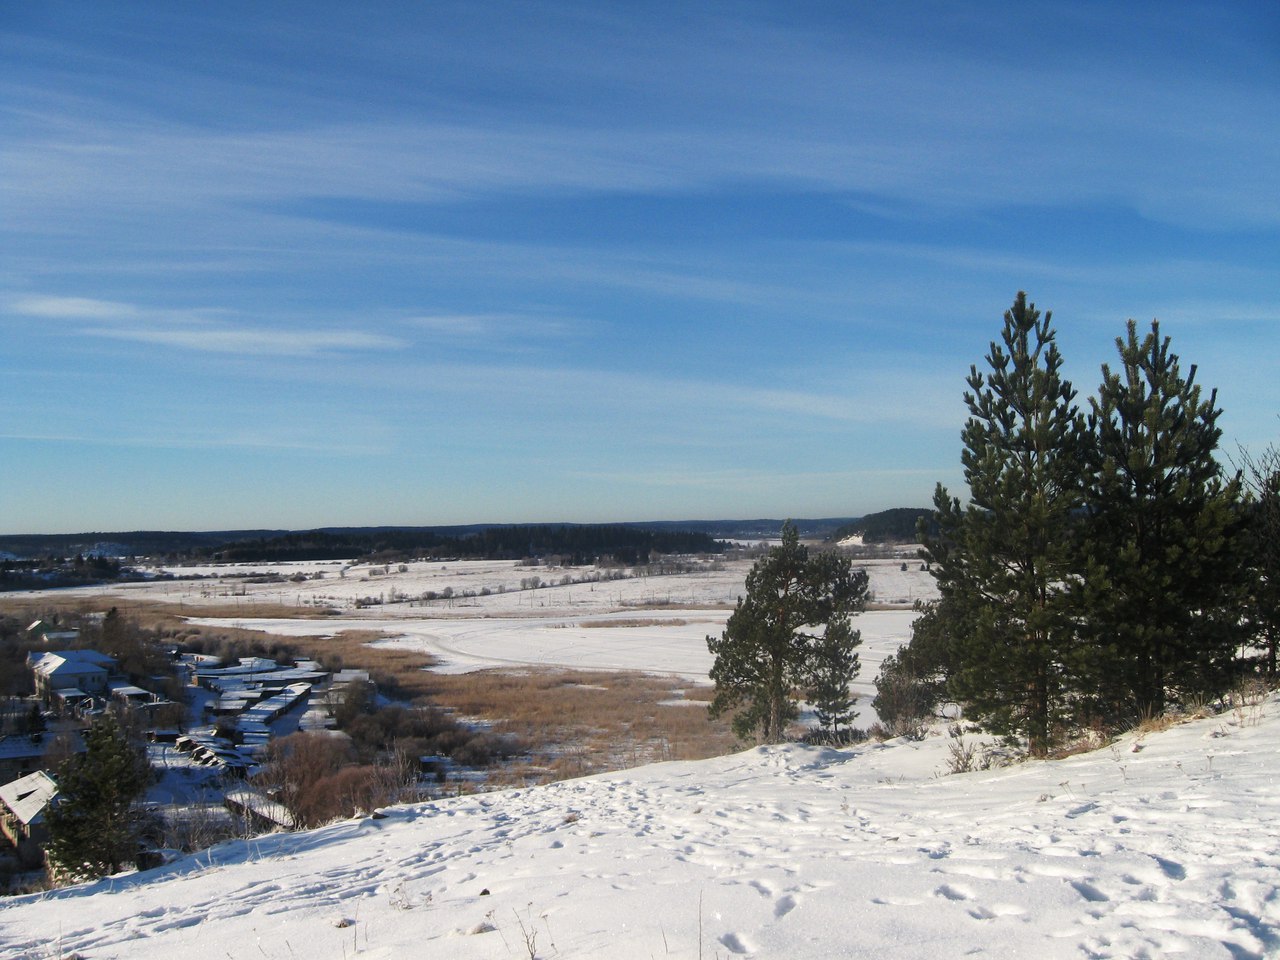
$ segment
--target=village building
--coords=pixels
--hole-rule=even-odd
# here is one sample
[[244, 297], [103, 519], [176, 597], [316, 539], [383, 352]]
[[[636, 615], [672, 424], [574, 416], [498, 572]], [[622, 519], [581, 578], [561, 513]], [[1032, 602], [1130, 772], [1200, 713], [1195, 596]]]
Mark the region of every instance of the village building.
[[42, 619], [38, 619], [27, 627], [28, 638], [46, 646], [67, 644], [72, 645], [79, 641], [79, 630], [74, 628], [60, 628], [56, 625]]
[[0, 782], [5, 782], [35, 772], [43, 767], [45, 754], [48, 748], [45, 736], [41, 734], [11, 734], [0, 737]]
[[246, 776], [254, 763], [249, 751], [241, 748], [226, 739], [210, 735], [189, 734], [177, 736], [174, 744], [178, 750], [191, 754], [193, 762], [238, 777]]
[[48, 841], [45, 813], [58, 791], [57, 783], [44, 771], [38, 771], [0, 786], [0, 830], [18, 852], [19, 859], [27, 866], [38, 866], [43, 860], [43, 850]]
[[92, 650], [62, 650], [31, 657], [37, 695], [49, 703], [57, 701], [70, 705], [91, 697], [106, 698], [109, 681], [116, 666], [115, 659]]

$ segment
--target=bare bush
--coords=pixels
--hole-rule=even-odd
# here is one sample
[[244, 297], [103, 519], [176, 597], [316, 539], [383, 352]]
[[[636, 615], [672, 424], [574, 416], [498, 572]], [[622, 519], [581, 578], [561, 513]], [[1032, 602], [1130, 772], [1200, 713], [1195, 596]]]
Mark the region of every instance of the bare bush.
[[921, 679], [899, 656], [891, 655], [885, 658], [875, 682], [877, 693], [872, 703], [888, 738], [903, 737], [913, 740], [922, 740], [932, 719], [939, 695], [939, 684]]
[[990, 758], [977, 742], [955, 738], [948, 742], [949, 757], [948, 762], [948, 772], [952, 774], [966, 773], [988, 769], [990, 765]]

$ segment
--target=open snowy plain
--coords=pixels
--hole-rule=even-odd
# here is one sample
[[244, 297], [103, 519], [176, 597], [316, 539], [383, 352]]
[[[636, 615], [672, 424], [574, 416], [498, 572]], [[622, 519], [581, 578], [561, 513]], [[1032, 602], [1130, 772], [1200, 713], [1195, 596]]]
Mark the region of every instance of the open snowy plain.
[[[416, 562], [388, 567], [327, 562], [171, 568], [173, 573], [201, 577], [59, 591], [64, 595], [158, 601], [179, 606], [194, 624], [252, 629], [283, 636], [330, 635], [348, 631], [378, 631], [385, 635], [377, 644], [404, 647], [434, 656], [442, 673], [494, 668], [552, 667], [589, 670], [631, 670], [674, 675], [693, 683], [707, 683], [712, 660], [704, 638], [721, 633], [738, 597], [743, 594], [751, 560], [740, 559], [704, 564], [688, 573], [561, 584], [592, 575], [589, 568], [528, 567], [509, 561]], [[876, 720], [869, 706], [881, 660], [909, 639], [914, 601], [936, 597], [936, 586], [918, 560], [865, 560], [875, 608], [856, 616], [854, 626], [862, 632], [861, 675], [853, 687], [861, 699], [857, 724], [866, 727]], [[245, 616], [202, 617], [202, 611], [243, 607]], [[272, 608], [272, 617], [254, 616], [263, 607]], [[544, 586], [522, 589], [535, 576]], [[332, 613], [317, 620], [319, 609]]]
[[975, 956], [998, 958], [1175, 957], [1234, 960], [1278, 955], [1280, 945], [1280, 703], [1275, 699], [1070, 758], [949, 776], [947, 737], [836, 750], [791, 746], [760, 748], [713, 760], [668, 763], [545, 786], [405, 806], [308, 832], [230, 842], [154, 871], [0, 903], [0, 954], [20, 960], [55, 958], [170, 960], [481, 958], [929, 958]]

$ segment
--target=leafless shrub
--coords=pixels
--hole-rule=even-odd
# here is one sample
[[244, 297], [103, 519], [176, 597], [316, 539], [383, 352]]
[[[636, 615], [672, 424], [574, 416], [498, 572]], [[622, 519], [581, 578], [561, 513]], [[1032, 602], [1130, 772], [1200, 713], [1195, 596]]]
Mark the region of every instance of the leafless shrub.
[[347, 739], [303, 732], [274, 741], [270, 747], [268, 764], [258, 778], [258, 783], [288, 809], [298, 825], [308, 827], [374, 810], [395, 800], [403, 782], [396, 769], [371, 765], [353, 765], [354, 749]]
[[966, 741], [961, 738], [955, 738], [948, 741], [948, 774], [960, 774], [990, 769], [991, 756], [977, 741]]
[[182, 806], [165, 816], [161, 822], [160, 845], [165, 848], [180, 850], [188, 853], [206, 849], [222, 841], [247, 836], [251, 832], [245, 823], [220, 804], [196, 803]]

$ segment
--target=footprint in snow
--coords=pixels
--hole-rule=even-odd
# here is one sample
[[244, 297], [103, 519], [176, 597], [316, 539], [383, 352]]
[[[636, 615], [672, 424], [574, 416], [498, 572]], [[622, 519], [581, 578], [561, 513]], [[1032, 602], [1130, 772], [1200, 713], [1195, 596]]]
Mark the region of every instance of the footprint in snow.
[[739, 935], [731, 932], [725, 934], [719, 938], [719, 941], [730, 953], [742, 955], [751, 953], [752, 949], [746, 941], [742, 939]]
[[1087, 901], [1096, 903], [1109, 901], [1110, 897], [1095, 886], [1090, 883], [1083, 880], [1074, 880], [1069, 883], [1082, 898]]
[[1186, 879], [1186, 870], [1181, 864], [1158, 856], [1153, 856], [1162, 873], [1170, 880], [1181, 881]]
[[953, 862], [945, 867], [932, 867], [933, 872], [969, 877], [974, 879], [985, 880], [997, 880], [1001, 878], [999, 872], [989, 867], [978, 865], [957, 863]]

